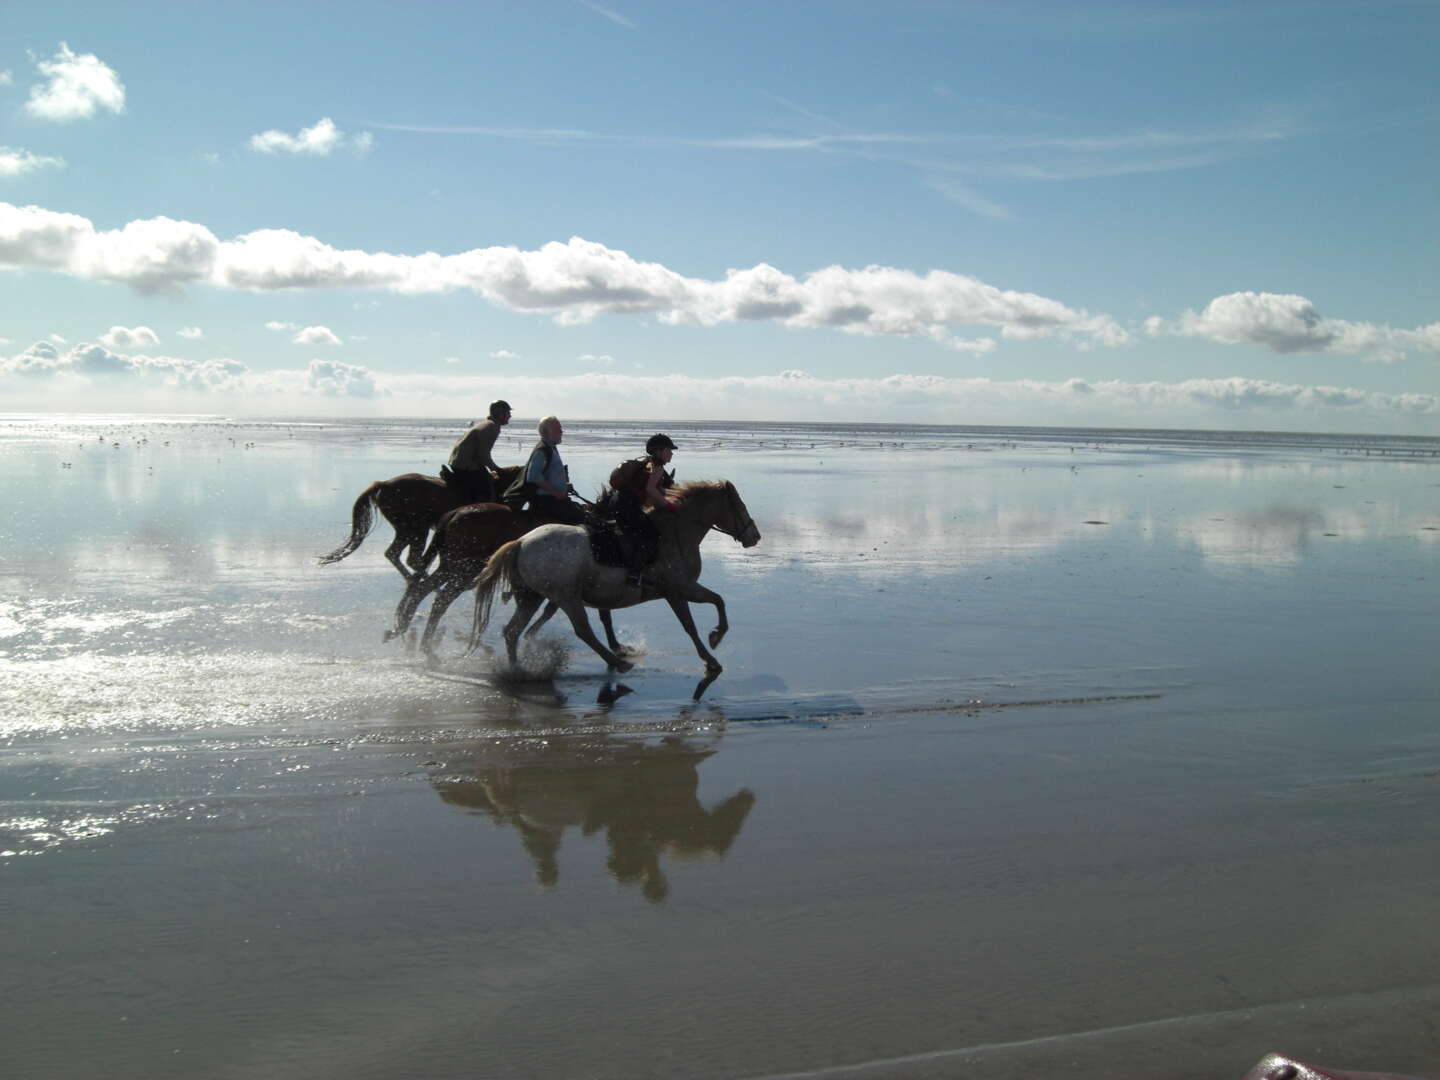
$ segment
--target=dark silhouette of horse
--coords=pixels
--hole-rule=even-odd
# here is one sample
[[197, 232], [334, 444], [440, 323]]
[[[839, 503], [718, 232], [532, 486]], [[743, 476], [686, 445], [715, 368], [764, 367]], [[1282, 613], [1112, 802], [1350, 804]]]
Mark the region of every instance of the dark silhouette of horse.
[[751, 790], [742, 789], [708, 810], [698, 799], [698, 765], [716, 751], [712, 743], [670, 735], [657, 744], [605, 736], [549, 739], [537, 748], [525, 741], [523, 749], [510, 740], [498, 750], [488, 746], [433, 773], [431, 779], [443, 801], [516, 829], [534, 865], [535, 880], [544, 887], [555, 887], [560, 875], [558, 854], [565, 831], [575, 826], [586, 837], [603, 831], [609, 849], [608, 870], [619, 883], [639, 884], [644, 897], [653, 902], [663, 901], [670, 892], [661, 857], [685, 860], [724, 857], [734, 843], [756, 799]]
[[[367, 536], [373, 524], [373, 510], [377, 509], [395, 529], [395, 538], [385, 551], [385, 556], [409, 583], [416, 574], [422, 573], [422, 558], [427, 536], [445, 513], [467, 504], [466, 497], [439, 477], [410, 473], [373, 483], [357, 496], [352, 511], [352, 529], [349, 538], [337, 549], [319, 558], [320, 565], [327, 565], [340, 561], [355, 551]], [[496, 484], [497, 491], [504, 491], [523, 466], [501, 468]], [[408, 550], [403, 561], [400, 555]]]

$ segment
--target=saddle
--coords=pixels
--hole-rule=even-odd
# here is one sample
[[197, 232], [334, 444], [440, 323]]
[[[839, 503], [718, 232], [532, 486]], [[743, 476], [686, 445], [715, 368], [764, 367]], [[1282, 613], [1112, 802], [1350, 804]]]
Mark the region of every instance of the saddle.
[[626, 567], [628, 563], [626, 555], [625, 537], [614, 519], [592, 514], [587, 517], [584, 527], [589, 541], [591, 554], [597, 564], [609, 567]]
[[597, 564], [608, 567], [631, 568], [633, 554], [643, 566], [653, 563], [656, 553], [653, 543], [648, 543], [645, 537], [636, 535], [625, 529], [609, 505], [607, 500], [603, 500], [599, 506], [587, 513], [584, 525], [590, 545], [591, 553]]

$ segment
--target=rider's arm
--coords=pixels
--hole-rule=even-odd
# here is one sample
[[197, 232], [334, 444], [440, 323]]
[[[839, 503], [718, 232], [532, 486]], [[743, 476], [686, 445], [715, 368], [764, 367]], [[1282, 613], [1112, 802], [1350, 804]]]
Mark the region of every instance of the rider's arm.
[[665, 509], [669, 505], [665, 497], [662, 485], [664, 478], [662, 471], [658, 468], [653, 468], [648, 473], [645, 492], [645, 504], [658, 509]]
[[499, 428], [495, 427], [490, 431], [488, 440], [482, 441], [477, 454], [479, 460], [478, 467], [487, 469], [493, 473], [498, 473], [500, 468], [493, 459], [493, 449], [499, 437]]

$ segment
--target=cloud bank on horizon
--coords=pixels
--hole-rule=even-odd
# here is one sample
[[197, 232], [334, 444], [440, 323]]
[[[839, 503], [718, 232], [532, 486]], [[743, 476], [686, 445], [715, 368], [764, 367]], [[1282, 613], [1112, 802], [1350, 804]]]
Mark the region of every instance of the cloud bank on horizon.
[[[1440, 417], [1440, 395], [1379, 393], [1355, 388], [1290, 384], [1237, 377], [1173, 382], [1069, 379], [1055, 382], [907, 375], [866, 378], [820, 378], [799, 369], [768, 376], [648, 376], [611, 372], [608, 357], [584, 357], [597, 369], [577, 376], [495, 375], [445, 375], [382, 373], [342, 361], [313, 359], [302, 369], [255, 371], [233, 359], [196, 360], [120, 352], [87, 342], [62, 350], [46, 340], [0, 362], [0, 381], [23, 407], [27, 388], [40, 395], [54, 386], [100, 394], [111, 408], [123, 408], [143, 394], [175, 411], [215, 408], [214, 398], [263, 413], [303, 415], [348, 401], [364, 403], [384, 415], [399, 416], [454, 412], [455, 402], [499, 395], [519, 401], [541, 401], [572, 416], [641, 419], [670, 414], [694, 419], [823, 420], [836, 416], [904, 418], [908, 422], [964, 422], [978, 410], [1010, 424], [1029, 422], [1041, 410], [1052, 424], [1121, 425], [1139, 413], [1165, 410], [1192, 423], [1214, 424], [1226, 418], [1239, 426], [1273, 426], [1278, 418], [1304, 418], [1332, 424], [1342, 417]], [[156, 336], [145, 328], [116, 328], [138, 341]]]

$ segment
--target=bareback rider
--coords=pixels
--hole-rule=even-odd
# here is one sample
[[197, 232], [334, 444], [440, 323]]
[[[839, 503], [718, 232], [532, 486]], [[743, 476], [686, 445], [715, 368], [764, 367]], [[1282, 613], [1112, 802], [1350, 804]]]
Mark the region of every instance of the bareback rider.
[[487, 419], [474, 425], [454, 444], [446, 466], [441, 469], [442, 478], [457, 487], [468, 503], [497, 502], [494, 475], [500, 471], [493, 459], [493, 449], [502, 429], [511, 419], [511, 406], [503, 400], [497, 400], [490, 405]]
[[642, 571], [655, 557], [658, 551], [658, 529], [645, 508], [651, 508], [657, 512], [675, 510], [675, 505], [665, 498], [665, 492], [673, 483], [673, 472], [667, 473], [664, 467], [671, 461], [676, 445], [666, 434], [656, 434], [646, 441], [646, 458], [627, 460], [613, 470], [610, 479], [609, 507], [620, 529], [631, 541], [626, 548], [627, 580], [633, 585], [639, 585]]
[[531, 512], [544, 521], [568, 524], [582, 524], [585, 517], [585, 510], [571, 501], [569, 496], [575, 492], [569, 481], [568, 471], [557, 449], [563, 438], [563, 427], [558, 418], [552, 415], [541, 420], [537, 428], [540, 439], [532, 451], [525, 467], [505, 493], [504, 500], [514, 508], [518, 508], [528, 499]]

